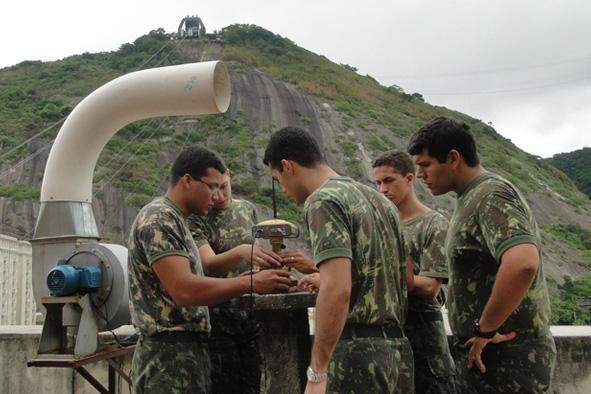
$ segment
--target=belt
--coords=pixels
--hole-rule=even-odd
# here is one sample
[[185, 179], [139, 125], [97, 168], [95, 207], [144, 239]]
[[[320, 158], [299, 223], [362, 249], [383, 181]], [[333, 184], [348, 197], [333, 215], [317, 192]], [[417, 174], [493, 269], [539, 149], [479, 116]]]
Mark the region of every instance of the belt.
[[183, 331], [162, 331], [146, 337], [147, 339], [165, 342], [188, 342], [203, 341], [208, 339], [209, 335], [205, 332]]
[[443, 317], [440, 311], [425, 311], [421, 312], [413, 311], [409, 311], [407, 317], [407, 322], [414, 323], [428, 322], [439, 321], [443, 321]]
[[389, 339], [400, 338], [404, 337], [404, 333], [399, 327], [393, 326], [358, 325], [349, 325], [344, 327], [343, 331], [340, 338], [345, 340], [359, 338], [365, 338], [369, 337]]

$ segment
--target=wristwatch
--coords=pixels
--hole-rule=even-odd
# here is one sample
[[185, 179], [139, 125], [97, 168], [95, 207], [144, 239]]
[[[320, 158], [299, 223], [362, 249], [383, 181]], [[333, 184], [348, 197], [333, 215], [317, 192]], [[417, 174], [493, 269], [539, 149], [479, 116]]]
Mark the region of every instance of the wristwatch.
[[474, 320], [474, 335], [477, 337], [489, 339], [492, 338], [496, 335], [497, 332], [498, 331], [494, 330], [490, 332], [483, 332], [480, 330], [480, 326], [479, 319]]
[[328, 375], [326, 371], [324, 372], [316, 372], [311, 368], [313, 367], [309, 366], [306, 373], [307, 375], [307, 379], [309, 382], [316, 383], [322, 382], [326, 380]]

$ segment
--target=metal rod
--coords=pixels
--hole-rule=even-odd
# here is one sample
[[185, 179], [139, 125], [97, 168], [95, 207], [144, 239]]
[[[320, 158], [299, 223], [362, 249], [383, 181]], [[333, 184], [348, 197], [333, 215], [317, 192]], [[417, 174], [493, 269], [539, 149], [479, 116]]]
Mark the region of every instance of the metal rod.
[[95, 378], [83, 367], [81, 366], [74, 369], [85, 379], [98, 391], [102, 394], [109, 394], [109, 391]]
[[275, 192], [275, 180], [276, 179], [272, 178], [272, 196], [273, 214], [273, 218], [276, 219], [277, 217], [276, 197]]

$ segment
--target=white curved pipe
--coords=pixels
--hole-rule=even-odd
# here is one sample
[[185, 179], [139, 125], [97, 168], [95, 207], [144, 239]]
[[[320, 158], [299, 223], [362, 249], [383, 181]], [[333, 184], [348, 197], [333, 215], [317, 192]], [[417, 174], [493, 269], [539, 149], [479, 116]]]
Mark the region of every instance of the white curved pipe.
[[74, 202], [92, 202], [92, 178], [99, 155], [106, 144], [119, 129], [132, 122], [152, 117], [186, 115], [200, 115], [226, 112], [230, 102], [230, 79], [224, 62], [214, 61], [157, 68], [130, 73], [107, 83], [86, 97], [72, 112], [60, 130], [51, 150], [45, 170], [41, 191], [41, 202], [69, 201]]

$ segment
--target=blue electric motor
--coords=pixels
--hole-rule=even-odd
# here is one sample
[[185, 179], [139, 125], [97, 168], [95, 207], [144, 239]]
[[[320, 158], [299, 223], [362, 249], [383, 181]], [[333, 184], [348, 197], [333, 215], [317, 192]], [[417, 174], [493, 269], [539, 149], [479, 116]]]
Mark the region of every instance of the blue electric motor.
[[47, 276], [46, 283], [51, 295], [56, 296], [67, 296], [82, 293], [87, 293], [94, 290], [100, 289], [102, 281], [102, 273], [100, 267], [92, 266], [75, 267], [67, 264], [60, 264], [49, 271]]

